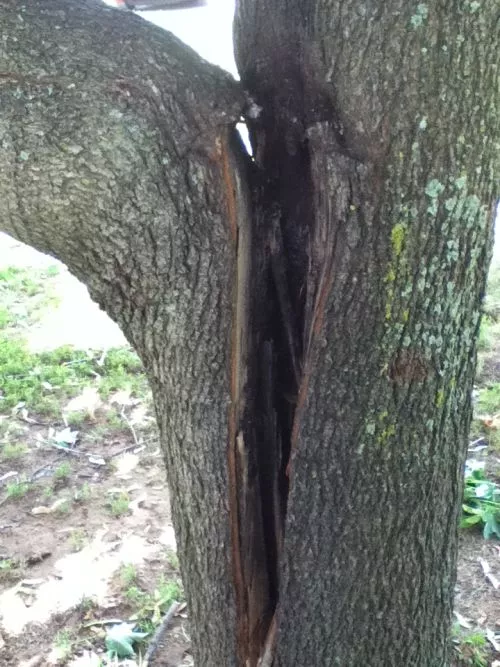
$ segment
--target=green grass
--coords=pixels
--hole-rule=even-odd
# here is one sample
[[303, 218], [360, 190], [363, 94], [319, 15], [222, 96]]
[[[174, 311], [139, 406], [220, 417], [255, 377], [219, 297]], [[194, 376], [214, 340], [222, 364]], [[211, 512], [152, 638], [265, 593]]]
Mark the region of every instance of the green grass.
[[12, 559], [7, 558], [5, 559], [0, 559], [0, 582], [10, 581], [13, 577], [19, 576], [22, 572], [19, 561]]
[[56, 480], [64, 480], [68, 478], [70, 476], [71, 472], [71, 467], [68, 462], [64, 462], [56, 468], [54, 472], [54, 476]]
[[103, 365], [99, 365], [100, 352], [88, 353], [76, 350], [70, 346], [61, 347], [53, 351], [40, 353], [31, 353], [22, 340], [12, 340], [0, 335], [0, 411], [4, 413], [23, 402], [28, 410], [39, 414], [54, 416], [60, 414], [62, 405], [70, 398], [78, 394], [84, 387], [95, 383], [96, 377], [100, 377], [99, 390], [101, 397], [105, 399], [115, 390], [127, 389], [135, 395], [144, 395], [147, 391], [147, 381], [139, 359], [136, 354], [128, 349], [117, 348], [109, 350]]
[[124, 564], [120, 570], [120, 578], [123, 584], [128, 587], [132, 585], [136, 581], [137, 577], [137, 570], [133, 564]]
[[500, 383], [496, 383], [488, 387], [481, 389], [474, 409], [476, 415], [493, 415], [500, 412]]
[[173, 602], [182, 600], [184, 596], [182, 586], [179, 579], [167, 579], [161, 578], [157, 583], [152, 593], [143, 590], [137, 583], [135, 577], [130, 582], [124, 593], [124, 597], [134, 609], [134, 616], [137, 617], [139, 629], [146, 632], [152, 632], [156, 626], [160, 623], [162, 616], [166, 613]]
[[30, 490], [31, 486], [27, 481], [23, 480], [19, 480], [12, 482], [8, 483], [6, 487], [6, 491], [7, 497], [13, 499], [17, 499], [23, 497]]
[[484, 633], [477, 631], [465, 631], [456, 624], [452, 631], [452, 637], [456, 667], [488, 667], [489, 662], [488, 658], [490, 654], [487, 641]]
[[130, 499], [127, 493], [123, 492], [113, 497], [109, 502], [108, 505], [109, 510], [113, 516], [117, 517], [121, 517], [129, 512], [130, 504]]
[[21, 457], [28, 452], [27, 447], [22, 443], [15, 443], [7, 442], [1, 446], [0, 453], [0, 458], [12, 460], [13, 459], [17, 459]]
[[71, 634], [69, 630], [59, 630], [54, 639], [54, 646], [58, 649], [59, 655], [59, 659], [62, 660], [69, 657], [72, 654], [74, 645], [74, 639]]
[[15, 336], [20, 325], [25, 328], [38, 320], [42, 312], [55, 301], [53, 293], [53, 278], [58, 272], [58, 266], [53, 266], [46, 269], [30, 269], [15, 267], [6, 267], [0, 271], [0, 329], [4, 335]]

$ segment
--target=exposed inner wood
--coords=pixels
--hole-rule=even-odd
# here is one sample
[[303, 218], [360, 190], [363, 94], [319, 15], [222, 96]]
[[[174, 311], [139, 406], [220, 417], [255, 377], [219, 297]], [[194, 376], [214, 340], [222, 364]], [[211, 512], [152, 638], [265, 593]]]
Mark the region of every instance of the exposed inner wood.
[[[242, 334], [241, 302], [236, 306], [236, 327], [241, 338], [234, 349], [237, 358], [241, 353], [241, 340], [246, 340], [247, 376], [232, 396], [233, 406], [238, 406], [233, 429], [236, 466], [234, 477], [237, 490], [237, 542], [240, 555], [238, 573], [244, 586], [237, 594], [242, 617], [239, 622], [240, 659], [244, 666], [271, 665], [278, 624], [277, 613], [280, 591], [280, 563], [291, 474], [292, 440], [297, 438], [299, 423], [297, 408], [304, 403], [307, 384], [307, 349], [321, 318], [320, 313], [329, 284], [324, 258], [313, 246], [322, 235], [314, 231], [315, 223], [309, 149], [303, 122], [265, 111], [250, 127], [254, 146], [252, 243], [248, 262], [244, 265], [249, 274], [238, 271], [237, 301], [249, 295], [241, 292], [241, 285], [251, 285], [246, 330]], [[264, 109], [272, 109], [271, 100], [259, 100]], [[238, 241], [238, 256], [242, 252]]]

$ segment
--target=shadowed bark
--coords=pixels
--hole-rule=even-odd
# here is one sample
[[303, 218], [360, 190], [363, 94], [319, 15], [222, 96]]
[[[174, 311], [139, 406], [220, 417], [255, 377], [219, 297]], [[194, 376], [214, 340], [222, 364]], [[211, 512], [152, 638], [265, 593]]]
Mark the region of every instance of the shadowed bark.
[[[29, 244], [62, 258], [119, 325], [142, 358], [151, 381], [173, 502], [173, 513], [189, 607], [196, 664], [205, 667], [302, 667], [306, 665], [445, 667], [455, 570], [456, 536], [480, 310], [488, 262], [499, 153], [499, 13], [494, 2], [415, 5], [398, 0], [368, 3], [334, 0], [239, 0], [235, 22], [236, 56], [244, 88], [169, 35], [131, 14], [120, 14], [90, 1], [27, 0], [21, 8], [0, 0], [4, 38], [0, 45], [0, 217], [2, 228]], [[234, 128], [241, 114], [246, 114], [254, 149], [252, 161], [243, 151]]]

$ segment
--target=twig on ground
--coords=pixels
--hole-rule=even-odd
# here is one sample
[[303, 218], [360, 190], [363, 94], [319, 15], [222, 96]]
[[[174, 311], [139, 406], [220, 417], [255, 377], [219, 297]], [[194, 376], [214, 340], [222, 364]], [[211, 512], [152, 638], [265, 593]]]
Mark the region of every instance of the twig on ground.
[[149, 645], [143, 661], [143, 667], [148, 667], [150, 661], [162, 640], [169, 625], [181, 605], [181, 603], [174, 601], [163, 618], [161, 623], [157, 629]]

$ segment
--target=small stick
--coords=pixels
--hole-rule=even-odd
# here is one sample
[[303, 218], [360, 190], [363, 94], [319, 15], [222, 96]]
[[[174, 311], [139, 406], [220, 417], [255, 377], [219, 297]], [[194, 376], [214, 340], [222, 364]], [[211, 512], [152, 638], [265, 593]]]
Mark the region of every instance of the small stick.
[[166, 631], [168, 626], [181, 605], [181, 603], [174, 601], [168, 610], [156, 631], [149, 645], [142, 664], [142, 667], [148, 667], [149, 662], [153, 656]]

